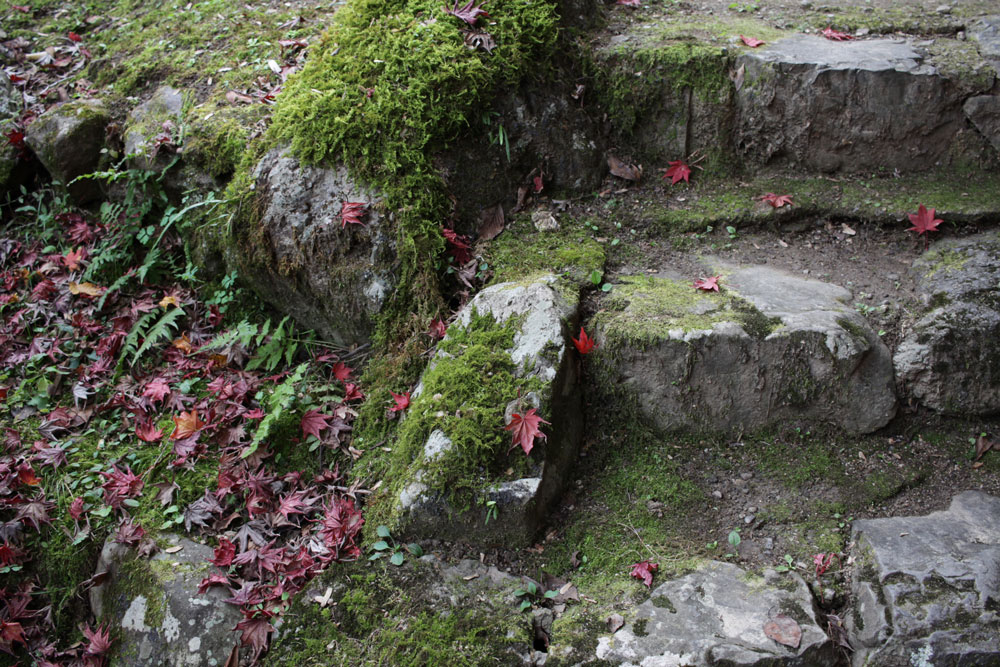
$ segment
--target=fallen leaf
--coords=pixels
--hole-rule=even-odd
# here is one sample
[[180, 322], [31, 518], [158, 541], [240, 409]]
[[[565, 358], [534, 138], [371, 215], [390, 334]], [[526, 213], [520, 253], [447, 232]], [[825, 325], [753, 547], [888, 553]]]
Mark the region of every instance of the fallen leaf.
[[847, 235], [852, 236], [856, 234], [855, 230], [845, 223], [842, 223], [841, 228], [842, 233]]
[[199, 419], [196, 409], [189, 412], [183, 412], [178, 416], [172, 417], [176, 427], [170, 437], [175, 440], [183, 440], [189, 438], [197, 431], [207, 425]]
[[340, 214], [343, 229], [349, 224], [363, 225], [362, 219], [367, 212], [367, 204], [363, 202], [342, 202], [342, 206]]
[[650, 589], [654, 574], [658, 569], [658, 563], [654, 563], [648, 560], [644, 560], [633, 565], [630, 574], [631, 577], [639, 579]]
[[794, 648], [798, 648], [801, 641], [802, 632], [798, 623], [793, 619], [787, 616], [779, 614], [769, 621], [764, 624], [763, 629], [766, 636], [781, 644]]
[[770, 192], [769, 192], [757, 198], [758, 201], [765, 202], [774, 208], [780, 208], [786, 205], [793, 206], [794, 204], [790, 195], [780, 195]]
[[676, 161], [670, 161], [668, 166], [663, 175], [664, 179], [670, 178], [672, 185], [676, 184], [682, 180], [688, 184], [692, 168], [682, 160]]
[[478, 229], [478, 237], [482, 240], [491, 240], [500, 234], [505, 229], [505, 218], [503, 208], [500, 203], [494, 206], [483, 210], [480, 215], [480, 221]]
[[579, 338], [571, 338], [574, 345], [580, 354], [583, 355], [590, 353], [596, 345], [593, 339], [587, 335], [583, 327], [580, 330]]
[[760, 46], [765, 44], [765, 42], [761, 40], [750, 37], [745, 36], [741, 34], [740, 38], [744, 44], [751, 48], [756, 48]]
[[69, 290], [71, 294], [78, 295], [82, 295], [94, 297], [101, 295], [103, 292], [104, 288], [98, 286], [88, 282], [81, 283], [71, 282], [69, 284]]
[[740, 67], [733, 73], [731, 77], [734, 83], [734, 87], [737, 92], [740, 91], [744, 83], [745, 75], [745, 65], [740, 65]]
[[510, 423], [506, 425], [503, 430], [513, 431], [513, 446], [520, 445], [526, 455], [531, 454], [536, 436], [544, 440], [548, 437], [538, 429], [541, 424], [550, 424], [537, 414], [536, 408], [531, 408], [522, 415], [518, 413], [512, 413]]
[[251, 104], [254, 100], [250, 96], [234, 91], [229, 91], [226, 95], [227, 101], [232, 104], [240, 103]]
[[721, 277], [721, 275], [698, 279], [693, 284], [694, 288], [705, 291], [712, 291], [719, 292], [720, 288], [718, 282]]
[[622, 627], [624, 626], [624, 618], [619, 614], [615, 613], [610, 616], [605, 620], [607, 624], [610, 632], [614, 633]]
[[932, 209], [928, 210], [922, 203], [918, 208], [917, 214], [909, 214], [909, 218], [913, 226], [906, 231], [916, 231], [918, 236], [933, 231], [940, 231], [936, 228], [944, 221], [935, 217], [936, 210]]
[[475, 25], [480, 15], [489, 17], [489, 15], [485, 10], [481, 9], [481, 5], [486, 3], [484, 2], [477, 6], [474, 0], [469, 0], [469, 2], [460, 8], [457, 0], [452, 8], [444, 7], [442, 9], [445, 13], [456, 17], [471, 26]]
[[846, 33], [841, 32], [831, 29], [833, 28], [829, 26], [822, 30], [821, 34], [826, 38], [833, 41], [844, 41], [853, 40], [854, 37]]
[[398, 412], [406, 410], [410, 404], [410, 392], [405, 392], [401, 394], [397, 394], [394, 392], [390, 391], [390, 393], [395, 404], [389, 408], [389, 412]]
[[997, 443], [987, 440], [984, 435], [981, 435], [977, 438], [976, 443], [974, 461], [978, 461], [984, 454], [992, 449], [1000, 449], [997, 447]]
[[609, 155], [607, 159], [607, 163], [610, 171], [613, 175], [630, 181], [640, 181], [642, 174], [642, 167], [624, 163], [614, 156]]
[[164, 553], [169, 554], [173, 554], [178, 552], [183, 549], [183, 545], [172, 546], [164, 549]]

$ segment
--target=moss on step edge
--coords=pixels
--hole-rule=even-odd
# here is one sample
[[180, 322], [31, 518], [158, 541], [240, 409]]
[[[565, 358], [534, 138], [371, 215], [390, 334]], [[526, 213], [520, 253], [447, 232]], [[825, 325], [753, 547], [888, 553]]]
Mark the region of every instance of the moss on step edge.
[[[467, 328], [452, 325], [435, 358], [422, 377], [423, 391], [414, 399], [396, 430], [385, 443], [390, 451], [386, 452], [362, 432], [354, 442], [367, 453], [358, 463], [362, 476], [387, 480], [366, 511], [368, 525], [396, 525], [399, 509], [397, 501], [399, 494], [421, 470], [421, 481], [432, 492], [443, 493], [453, 507], [460, 510], [469, 508], [477, 499], [477, 492], [496, 483], [527, 476], [537, 453], [527, 458], [520, 449], [511, 452], [511, 435], [504, 428], [504, 410], [508, 403], [532, 391], [544, 396], [544, 383], [539, 379], [518, 377], [517, 370], [507, 351], [514, 346], [514, 337], [522, 323], [517, 317], [498, 324], [491, 316], [474, 313]], [[434, 429], [441, 429], [452, 442], [452, 449], [431, 463], [424, 460], [423, 447]], [[385, 412], [385, 405], [373, 404], [370, 399], [363, 412]], [[547, 418], [548, 403], [544, 399], [539, 414]]]

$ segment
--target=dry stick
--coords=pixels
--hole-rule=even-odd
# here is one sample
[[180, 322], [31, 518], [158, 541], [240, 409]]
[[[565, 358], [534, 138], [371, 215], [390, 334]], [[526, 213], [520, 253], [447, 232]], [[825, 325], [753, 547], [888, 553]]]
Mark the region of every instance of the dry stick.
[[649, 551], [652, 556], [658, 560], [663, 560], [662, 556], [651, 548], [642, 538], [638, 530], [630, 524], [625, 524], [617, 521], [618, 526], [631, 530], [642, 545], [644, 547]]

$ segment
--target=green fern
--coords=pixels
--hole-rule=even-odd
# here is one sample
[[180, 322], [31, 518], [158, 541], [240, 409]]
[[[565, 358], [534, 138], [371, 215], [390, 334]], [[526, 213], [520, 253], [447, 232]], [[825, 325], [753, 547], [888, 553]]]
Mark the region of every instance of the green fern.
[[260, 345], [266, 335], [270, 324], [270, 319], [266, 322], [262, 330], [257, 337], [257, 342], [260, 346], [248, 365], [246, 370], [254, 370], [262, 366], [269, 372], [273, 371], [283, 359], [287, 365], [291, 363], [298, 349], [299, 343], [292, 338], [293, 326], [289, 325], [286, 332], [285, 326], [290, 317], [286, 316], [279, 324], [265, 344]]
[[235, 343], [248, 348], [256, 335], [260, 332], [258, 326], [244, 319], [233, 328], [219, 334], [199, 349], [206, 351], [223, 349]]
[[292, 373], [287, 376], [283, 382], [276, 387], [267, 400], [267, 413], [262, 419], [247, 450], [242, 454], [242, 458], [247, 458], [257, 451], [259, 446], [269, 435], [273, 424], [278, 421], [284, 412], [290, 408], [295, 399], [297, 386], [302, 380], [308, 367], [308, 362], [298, 365]]
[[[152, 311], [143, 315], [136, 323], [128, 336], [118, 363], [120, 368], [127, 356], [131, 355], [130, 366], [134, 366], [143, 355], [155, 345], [172, 337], [173, 331], [177, 326], [177, 321], [184, 313], [183, 309], [178, 306], [163, 313], [161, 317], [145, 332], [146, 327], [155, 315], [157, 311]], [[141, 345], [137, 344], [140, 338], [144, 339]]]

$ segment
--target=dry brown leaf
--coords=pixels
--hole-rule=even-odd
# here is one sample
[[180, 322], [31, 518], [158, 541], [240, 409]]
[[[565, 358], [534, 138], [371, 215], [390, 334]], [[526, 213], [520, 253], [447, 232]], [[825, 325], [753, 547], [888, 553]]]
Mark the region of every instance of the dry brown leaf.
[[976, 445], [974, 461], [978, 461], [984, 454], [992, 449], [997, 449], [997, 443], [987, 440], [984, 435], [980, 435], [976, 441]]
[[164, 553], [169, 554], [177, 553], [183, 549], [183, 545], [176, 545], [164, 549]]
[[229, 91], [226, 95], [226, 100], [232, 104], [241, 103], [249, 104], [253, 102], [253, 98], [247, 95], [233, 91]]
[[609, 631], [613, 633], [620, 629], [624, 624], [624, 618], [620, 614], [614, 613], [606, 619], [607, 626], [608, 624]]
[[631, 181], [640, 181], [642, 174], [642, 167], [624, 163], [613, 155], [609, 155], [607, 161], [609, 169], [613, 175]]
[[88, 296], [98, 296], [103, 293], [103, 288], [88, 282], [81, 283], [71, 282], [69, 284], [69, 290], [71, 294], [77, 295], [82, 294]]
[[779, 614], [769, 621], [764, 624], [763, 629], [766, 636], [781, 644], [797, 649], [800, 645], [802, 632], [798, 623], [793, 619], [787, 616]]
[[491, 240], [500, 234], [505, 229], [505, 218], [503, 208], [501, 204], [496, 205], [483, 210], [480, 214], [480, 220], [478, 230], [478, 236], [480, 240]]
[[231, 652], [223, 666], [224, 667], [239, 667], [239, 646], [237, 643], [233, 648]]
[[745, 76], [745, 65], [741, 65], [732, 75], [732, 79], [734, 83], [734, 87], [737, 92], [742, 88], [744, 82]]

